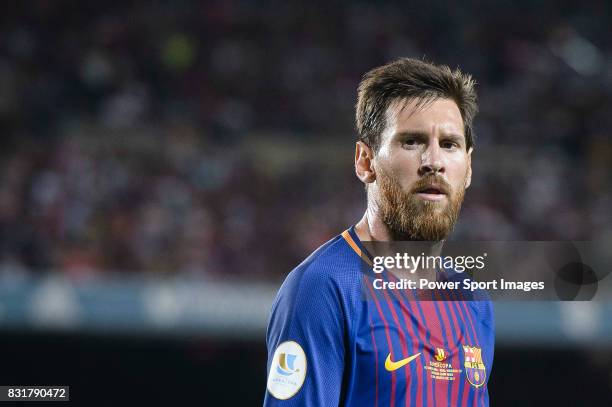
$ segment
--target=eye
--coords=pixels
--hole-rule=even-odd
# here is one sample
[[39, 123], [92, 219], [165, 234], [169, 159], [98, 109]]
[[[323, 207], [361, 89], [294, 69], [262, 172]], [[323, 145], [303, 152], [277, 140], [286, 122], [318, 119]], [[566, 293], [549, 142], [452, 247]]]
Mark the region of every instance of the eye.
[[445, 149], [454, 149], [458, 147], [457, 143], [453, 141], [444, 141], [441, 143], [441, 147]]
[[412, 147], [417, 145], [418, 143], [418, 141], [414, 138], [409, 138], [404, 140], [403, 139], [402, 145], [406, 147]]

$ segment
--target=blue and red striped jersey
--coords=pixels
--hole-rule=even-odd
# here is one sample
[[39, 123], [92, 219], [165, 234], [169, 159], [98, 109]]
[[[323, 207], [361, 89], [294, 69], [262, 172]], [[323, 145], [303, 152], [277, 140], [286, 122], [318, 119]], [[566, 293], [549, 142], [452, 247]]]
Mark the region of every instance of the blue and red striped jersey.
[[363, 272], [367, 253], [352, 227], [319, 248], [287, 276], [273, 304], [267, 332], [268, 361], [267, 365], [268, 377], [264, 406], [488, 406], [487, 382], [491, 372], [494, 346], [494, 321], [491, 301], [486, 299], [456, 300], [422, 300], [404, 291], [375, 290], [372, 283], [373, 275]]

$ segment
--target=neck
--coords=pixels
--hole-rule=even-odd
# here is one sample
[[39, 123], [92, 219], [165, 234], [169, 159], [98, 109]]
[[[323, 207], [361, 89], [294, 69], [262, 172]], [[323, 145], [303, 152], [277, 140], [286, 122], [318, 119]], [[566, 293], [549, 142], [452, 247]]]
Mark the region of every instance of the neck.
[[[377, 242], [390, 242], [394, 240], [392, 235], [385, 224], [382, 221], [375, 210], [369, 207], [368, 208], [363, 216], [355, 226], [355, 231], [359, 239], [363, 242]], [[437, 256], [441, 253], [444, 241], [440, 241], [438, 242], [418, 242], [419, 249], [428, 255]]]
[[[387, 227], [370, 207], [368, 208], [361, 219], [355, 226], [355, 231], [359, 239], [363, 242], [392, 242], [393, 238]], [[428, 256], [440, 256], [444, 242], [443, 240], [438, 242], [415, 242], [410, 244], [410, 252], [417, 253], [422, 253]], [[437, 271], [432, 268], [420, 268], [416, 273], [397, 270], [391, 272], [397, 277], [411, 279], [424, 278], [430, 281], [435, 281], [437, 278]], [[383, 245], [383, 247], [366, 244], [366, 248], [370, 251], [372, 256], [395, 256], [399, 246], [391, 247], [394, 245]], [[382, 249], [382, 252], [374, 253]]]
[[355, 226], [355, 232], [361, 241], [393, 241], [392, 237], [386, 225], [381, 220], [376, 211], [369, 207], [368, 207], [362, 218]]

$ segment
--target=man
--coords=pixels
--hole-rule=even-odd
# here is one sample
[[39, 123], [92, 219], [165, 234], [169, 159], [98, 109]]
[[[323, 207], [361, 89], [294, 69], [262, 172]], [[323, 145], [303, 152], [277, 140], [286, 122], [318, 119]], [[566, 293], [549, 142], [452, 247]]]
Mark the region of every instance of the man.
[[401, 59], [366, 73], [359, 87], [356, 117], [359, 139], [356, 143], [355, 174], [366, 186], [367, 208], [363, 217], [355, 226], [323, 245], [288, 275], [274, 302], [267, 334], [268, 376], [265, 406], [296, 406], [457, 406], [488, 405], [487, 382], [493, 359], [494, 331], [492, 308], [489, 301], [428, 301], [400, 292], [374, 291], [371, 274], [362, 272], [373, 259], [362, 242], [426, 241], [433, 254], [452, 230], [459, 213], [465, 190], [471, 183], [472, 122], [477, 110], [474, 82], [469, 75], [415, 59]]

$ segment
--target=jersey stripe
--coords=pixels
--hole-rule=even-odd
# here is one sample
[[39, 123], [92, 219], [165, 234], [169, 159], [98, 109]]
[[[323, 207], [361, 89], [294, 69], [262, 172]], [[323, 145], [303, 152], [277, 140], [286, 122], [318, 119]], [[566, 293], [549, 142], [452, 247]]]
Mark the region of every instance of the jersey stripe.
[[[412, 354], [421, 353], [422, 363], [412, 364], [411, 370], [412, 374], [416, 376], [417, 385], [411, 387], [411, 405], [416, 406], [422, 406], [426, 405], [426, 401], [424, 402], [422, 393], [423, 385], [422, 380], [426, 380], [426, 376], [427, 372], [424, 368], [425, 354], [423, 347], [425, 340], [425, 325], [419, 325], [417, 315], [412, 308], [412, 302], [414, 293], [410, 299], [405, 290], [401, 290], [399, 295], [392, 291], [392, 295], [403, 298], [397, 298], [404, 321], [410, 320], [410, 324], [405, 325], [411, 329], [412, 345]], [[389, 272], [389, 278], [396, 282], [400, 280]]]
[[[425, 340], [421, 343], [423, 343], [423, 350], [426, 344], [430, 343], [431, 336], [431, 332], [426, 319], [425, 314], [422, 308], [422, 302], [416, 298], [413, 303], [416, 307], [419, 315], [421, 319], [421, 324], [425, 329]], [[434, 392], [433, 383], [431, 383], [431, 380], [427, 380], [427, 378], [425, 375], [425, 394], [427, 405], [434, 406]]]
[[[412, 340], [411, 341], [411, 354], [421, 353], [421, 359], [424, 360], [425, 356], [422, 347], [419, 349], [418, 344], [423, 342], [419, 336], [415, 314], [408, 310], [411, 302], [404, 296], [403, 300], [398, 299], [398, 303], [403, 317], [405, 322]], [[416, 386], [412, 386], [410, 390], [411, 406], [423, 405], [422, 396], [422, 378], [424, 378], [425, 371], [423, 367], [423, 362], [419, 360], [419, 363], [411, 364], [411, 374], [416, 380]], [[408, 405], [408, 400], [406, 400], [406, 405]]]
[[[395, 309], [394, 303], [389, 297], [387, 290], [383, 290], [383, 294], [392, 317], [398, 329], [403, 358], [406, 358], [410, 356], [407, 349], [407, 343], [404, 331], [404, 328], [406, 325], [404, 320], [404, 324], [400, 324], [398, 316]], [[409, 398], [407, 395], [407, 389], [409, 388], [411, 377], [408, 373], [411, 366], [407, 364], [404, 369], [407, 384], [404, 390], [404, 396], [407, 405]], [[396, 361], [395, 355], [392, 355]]]
[[[466, 303], [462, 303], [468, 314], [468, 318], [469, 322], [468, 324], [471, 329], [473, 341], [473, 344], [470, 346], [475, 346], [480, 347], [480, 343], [475, 329], [474, 314], [468, 307], [472, 307], [470, 303]], [[477, 406], [478, 402], [477, 397], [479, 392], [478, 389], [470, 385], [471, 387], [473, 398], [473, 405]]]
[[[469, 318], [469, 310], [465, 306], [465, 301], [461, 300], [453, 301], [455, 304], [463, 321], [465, 329], [466, 338], [470, 346], [474, 346], [474, 337], [470, 328], [471, 322]], [[467, 382], [467, 373], [464, 367], [461, 368], [466, 376], [464, 379], [467, 383], [464, 383], [465, 389], [466, 391], [463, 396], [462, 405], [466, 406], [469, 405], [473, 405], [474, 401], [474, 389], [472, 385]], [[462, 345], [466, 345], [463, 342]], [[461, 348], [460, 351], [464, 351]]]
[[[459, 301], [463, 301], [453, 298], [451, 302], [451, 306], [455, 311], [456, 315], [461, 319], [463, 329], [461, 331], [462, 335], [462, 339], [466, 340], [468, 335], [466, 322], [460, 309]], [[459, 385], [460, 390], [459, 391], [461, 399], [461, 405], [463, 406], [467, 405], [467, 398], [470, 391], [469, 384], [465, 382], [467, 381], [466, 378], [461, 378]], [[459, 356], [462, 351], [462, 347], [458, 351], [458, 356], [459, 364], [461, 360]], [[461, 341], [459, 344], [461, 347], [465, 341]], [[464, 370], [464, 368], [460, 366], [461, 369]]]
[[[368, 288], [374, 304], [382, 320], [387, 343], [390, 353], [393, 354], [393, 347], [389, 332], [389, 325], [385, 317], [376, 294], [373, 290], [372, 283], [368, 277], [364, 275], [365, 284]], [[358, 256], [369, 265], [373, 265], [366, 251], [362, 251], [362, 250], [353, 238], [349, 230], [345, 230], [341, 235], [344, 239]], [[390, 406], [393, 407], [395, 403], [396, 376], [395, 371], [391, 372], [391, 399]], [[378, 350], [376, 337], [372, 325], [372, 336], [374, 340], [374, 345]], [[368, 313], [370, 308], [368, 306]]]
[[[379, 377], [378, 351], [374, 334], [374, 330], [372, 322], [372, 318], [370, 313], [368, 313], [368, 317], [370, 325], [371, 336], [372, 340], [374, 354], [375, 368], [375, 407], [378, 407]], [[367, 278], [364, 276], [365, 283], [367, 284]]]
[[[433, 307], [435, 311], [438, 321], [442, 338], [444, 345], [443, 349], [450, 349], [448, 338], [448, 332], [449, 328], [445, 323], [444, 318], [439, 308], [439, 300], [436, 299], [436, 301], [433, 301]], [[436, 386], [441, 390], [439, 393], [440, 397], [438, 403], [443, 406], [445, 405], [449, 405], [450, 385], [449, 381], [444, 381], [440, 382], [439, 380], [433, 379], [437, 381]]]
[[[389, 326], [382, 310], [381, 306], [373, 289], [371, 282], [366, 283], [372, 297], [374, 303], [383, 322], [389, 353], [394, 354], [393, 347], [389, 332]], [[395, 404], [396, 375], [394, 370], [391, 372], [391, 395], [390, 406], [393, 407]]]
[[[460, 329], [459, 324], [455, 321], [456, 315], [449, 310], [448, 301], [452, 301], [450, 294], [446, 291], [442, 292], [435, 292], [440, 296], [440, 301], [435, 304], [444, 311], [439, 312], [442, 317], [444, 325], [447, 331], [447, 340], [451, 340], [452, 347], [449, 344], [448, 352], [456, 351], [450, 355], [449, 363], [453, 366], [453, 360], [457, 362], [454, 366], [460, 366], [460, 346], [458, 338], [460, 333]], [[452, 406], [457, 405], [458, 389], [458, 380], [451, 380], [447, 382], [447, 396], [448, 404]], [[448, 338], [448, 334], [450, 331], [451, 338]]]
[[[467, 321], [466, 328], [470, 342], [470, 346], [476, 346], [480, 347], [477, 335], [474, 327], [473, 316], [469, 309], [469, 304], [465, 301], [459, 301], [459, 307], [464, 316]], [[465, 405], [477, 405], [476, 393], [477, 389], [469, 383], [469, 394], [467, 402]], [[464, 373], [467, 375], [467, 372]]]
[[[453, 368], [460, 369], [460, 365], [461, 339], [462, 337], [461, 326], [458, 321], [457, 316], [448, 303], [448, 301], [444, 301], [443, 304], [447, 314], [450, 315], [450, 321], [452, 325], [452, 331], [453, 343], [455, 347], [455, 352], [450, 357], [450, 362]], [[452, 387], [452, 393], [450, 397], [450, 403], [453, 407], [459, 404], [459, 394], [461, 379], [460, 374], [457, 380], [453, 380]]]
[[415, 338], [415, 344], [414, 348], [416, 352], [416, 344], [420, 344], [418, 350], [423, 356], [423, 363], [418, 363], [418, 369], [421, 371], [417, 373], [417, 381], [416, 402], [418, 406], [427, 405], [426, 400], [423, 400], [423, 384], [427, 385], [427, 378], [426, 376], [427, 372], [424, 367], [425, 359], [424, 351], [425, 335], [423, 335], [423, 329], [419, 330], [418, 318], [412, 306], [412, 301], [407, 301], [407, 305], [410, 309], [409, 315], [412, 321], [413, 325], [413, 330]]
[[[468, 332], [470, 332], [471, 342], [470, 346], [479, 346], [476, 332], [475, 331], [473, 323], [473, 316], [471, 310], [468, 308], [470, 307], [469, 303], [463, 302], [459, 304], [463, 307], [463, 309], [467, 316], [468, 324]], [[476, 388], [470, 384], [470, 396], [468, 400], [468, 404], [473, 404], [471, 405], [477, 406], [476, 392]]]

